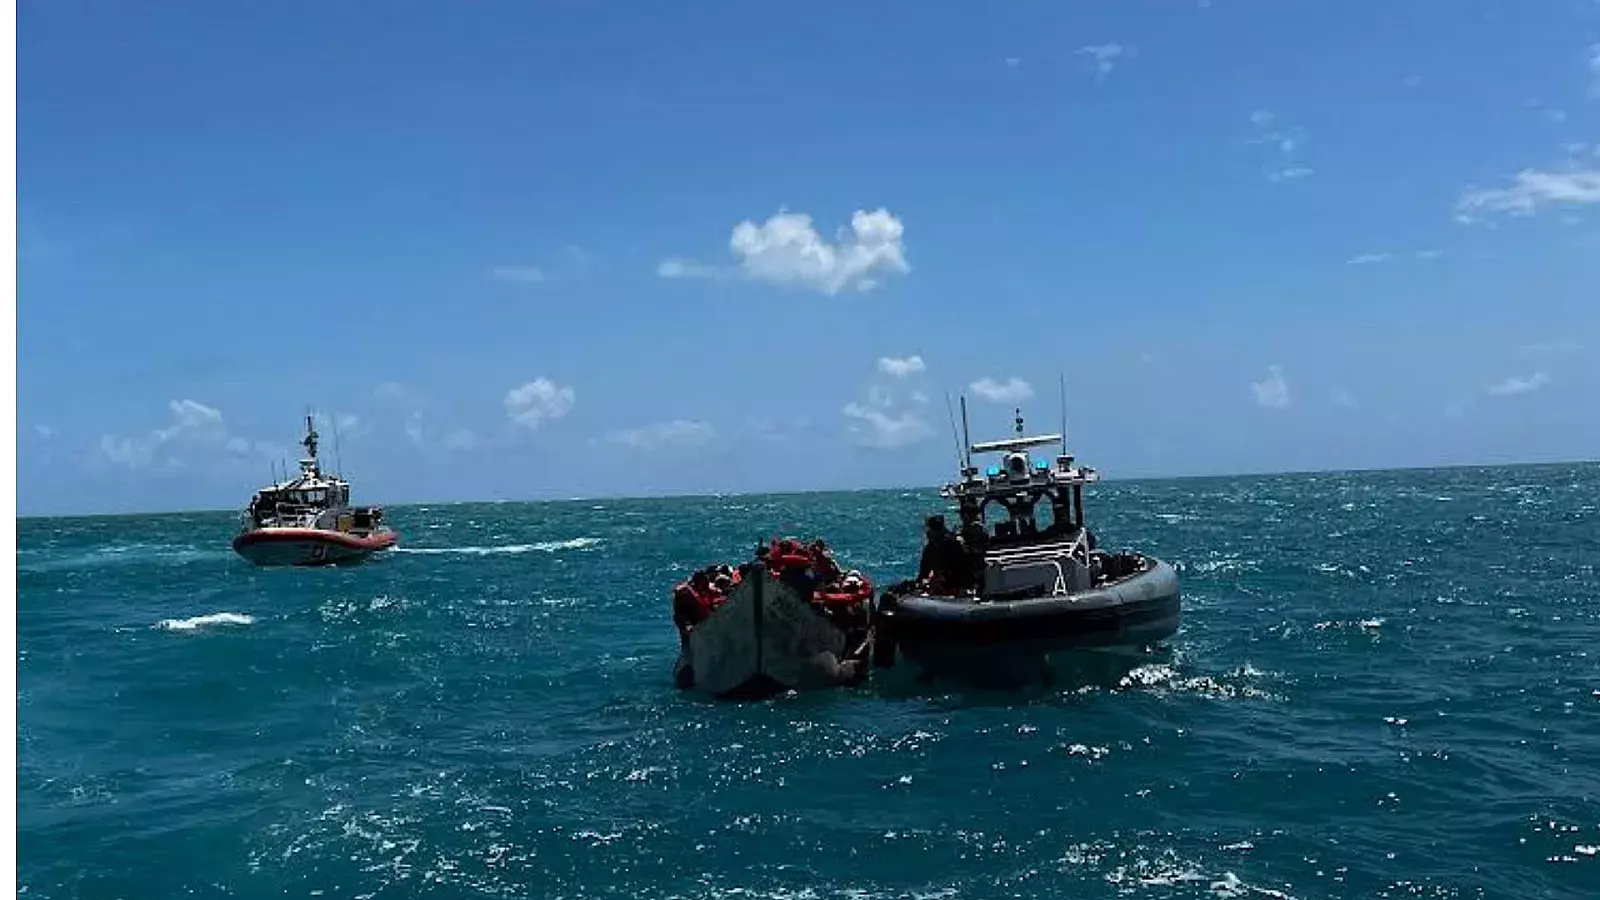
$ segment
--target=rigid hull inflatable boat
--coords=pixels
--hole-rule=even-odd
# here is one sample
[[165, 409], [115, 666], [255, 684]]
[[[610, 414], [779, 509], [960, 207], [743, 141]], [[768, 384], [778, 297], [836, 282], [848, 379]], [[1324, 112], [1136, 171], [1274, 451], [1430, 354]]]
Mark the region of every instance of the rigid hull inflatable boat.
[[[957, 549], [945, 554], [946, 570], [886, 589], [875, 612], [877, 666], [895, 665], [897, 655], [931, 674], [1011, 681], [1046, 674], [1049, 654], [1078, 650], [1136, 651], [1171, 637], [1179, 628], [1181, 590], [1172, 566], [1140, 552], [1105, 552], [1083, 520], [1083, 486], [1100, 480], [1096, 470], [1076, 465], [1060, 435], [1025, 436], [1019, 409], [1014, 439], [966, 445], [960, 482], [944, 486], [941, 494], [956, 501], [960, 517], [959, 536], [930, 533], [930, 548], [942, 539]], [[1062, 442], [1062, 452], [1053, 462], [1031, 459], [1029, 448]], [[1002, 463], [982, 471], [971, 464], [972, 454], [1001, 453]], [[1004, 514], [998, 521], [989, 521], [992, 506]]]
[[[741, 566], [730, 585], [704, 602], [700, 616], [677, 616], [681, 646], [674, 673], [677, 687], [728, 699], [759, 699], [792, 690], [820, 689], [861, 683], [867, 677], [871, 637], [869, 618], [873, 587], [861, 574], [852, 572], [843, 584], [819, 585], [789, 576], [782, 556], [760, 554], [754, 562]], [[675, 589], [674, 610], [695, 602], [695, 587], [686, 582]], [[789, 560], [787, 569], [800, 564]]]
[[375, 507], [354, 507], [349, 504], [350, 484], [342, 478], [321, 472], [317, 456], [318, 437], [312, 417], [307, 415], [307, 433], [301, 444], [307, 448], [307, 458], [301, 460], [298, 476], [257, 490], [243, 516], [243, 524], [231, 543], [235, 552], [259, 566], [311, 566], [354, 563], [396, 544], [398, 535], [382, 522], [383, 510]]

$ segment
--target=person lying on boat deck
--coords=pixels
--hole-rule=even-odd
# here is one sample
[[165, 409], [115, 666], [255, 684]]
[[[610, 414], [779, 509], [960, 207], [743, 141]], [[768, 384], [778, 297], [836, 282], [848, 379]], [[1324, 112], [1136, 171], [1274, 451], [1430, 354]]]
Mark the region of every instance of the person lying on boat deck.
[[971, 589], [975, 583], [967, 550], [955, 535], [950, 533], [942, 515], [934, 515], [927, 518], [926, 529], [927, 540], [920, 559], [917, 581], [928, 590], [959, 592]]

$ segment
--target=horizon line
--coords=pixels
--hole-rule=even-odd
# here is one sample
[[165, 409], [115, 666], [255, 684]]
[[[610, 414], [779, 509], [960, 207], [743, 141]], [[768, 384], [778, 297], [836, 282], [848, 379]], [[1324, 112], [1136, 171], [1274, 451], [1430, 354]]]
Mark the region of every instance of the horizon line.
[[[647, 494], [600, 494], [559, 498], [414, 500], [390, 504], [376, 503], [371, 505], [386, 509], [439, 505], [511, 504], [550, 504], [600, 501], [625, 502], [649, 500], [725, 497], [794, 496], [818, 494], [937, 490], [939, 483], [927, 485], [892, 485], [877, 487], [819, 488], [799, 490], [747, 490], [727, 492], [690, 491]], [[1156, 475], [1125, 477], [1103, 476], [1099, 483], [1131, 483], [1240, 478], [1254, 478], [1431, 471], [1459, 469], [1524, 468], [1600, 464], [1600, 457], [1532, 462], [1488, 463], [1450, 463], [1430, 465], [1359, 467], [1336, 469], [1297, 469], [1223, 473]], [[62, 519], [88, 519], [183, 515], [204, 515], [239, 512], [235, 507], [203, 508], [16, 515], [15, 521]]]

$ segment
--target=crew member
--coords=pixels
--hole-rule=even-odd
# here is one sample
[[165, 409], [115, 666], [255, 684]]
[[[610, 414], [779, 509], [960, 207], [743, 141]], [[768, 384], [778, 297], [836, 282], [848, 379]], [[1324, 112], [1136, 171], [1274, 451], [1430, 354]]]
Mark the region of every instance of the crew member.
[[967, 580], [966, 554], [957, 538], [950, 533], [942, 515], [929, 516], [926, 522], [926, 543], [919, 562], [918, 581], [925, 589], [937, 591], [955, 591], [963, 589]]

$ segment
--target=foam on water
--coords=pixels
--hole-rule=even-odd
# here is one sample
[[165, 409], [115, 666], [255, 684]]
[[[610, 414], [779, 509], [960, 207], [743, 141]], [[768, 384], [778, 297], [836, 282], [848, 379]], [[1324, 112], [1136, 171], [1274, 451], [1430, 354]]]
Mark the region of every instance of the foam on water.
[[183, 619], [165, 619], [155, 624], [154, 628], [173, 631], [192, 631], [210, 626], [229, 625], [241, 626], [255, 624], [255, 618], [247, 614], [232, 612], [217, 612]]
[[406, 554], [431, 555], [464, 555], [468, 556], [513, 555], [534, 552], [552, 553], [564, 550], [585, 550], [597, 547], [602, 543], [602, 539], [594, 537], [580, 537], [566, 540], [491, 546], [437, 547], [397, 547], [396, 552]]

